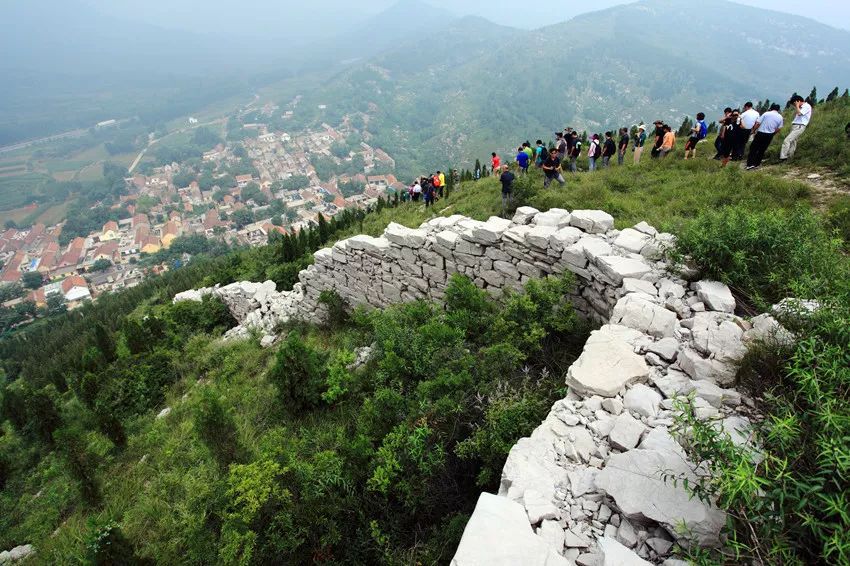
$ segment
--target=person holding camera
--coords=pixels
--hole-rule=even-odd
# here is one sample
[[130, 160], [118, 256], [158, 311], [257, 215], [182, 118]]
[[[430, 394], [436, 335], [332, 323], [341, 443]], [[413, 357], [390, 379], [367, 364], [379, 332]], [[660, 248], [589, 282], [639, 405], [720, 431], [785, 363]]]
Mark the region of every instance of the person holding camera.
[[785, 161], [793, 157], [796, 150], [797, 142], [798, 138], [802, 135], [809, 123], [812, 115], [812, 106], [799, 95], [794, 95], [791, 99], [791, 103], [796, 109], [796, 114], [791, 126], [791, 131], [786, 137], [782, 145], [780, 155], [780, 161]]

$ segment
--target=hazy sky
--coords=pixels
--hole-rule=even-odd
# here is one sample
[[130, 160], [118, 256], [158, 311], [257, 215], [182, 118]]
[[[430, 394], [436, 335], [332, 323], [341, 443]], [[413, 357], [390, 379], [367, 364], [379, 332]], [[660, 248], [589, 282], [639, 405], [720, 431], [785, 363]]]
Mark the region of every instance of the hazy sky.
[[[290, 31], [296, 38], [314, 34], [336, 22], [352, 22], [361, 17], [376, 13], [394, 4], [398, 0], [325, 0], [319, 3], [291, 0], [148, 0], [141, 2], [134, 0], [83, 0], [107, 13], [129, 19], [138, 19], [165, 27], [181, 29], [196, 29], [200, 26], [208, 31], [220, 33], [230, 31], [235, 35], [244, 36], [251, 30], [261, 33], [280, 30], [281, 21], [289, 21]], [[428, 0], [430, 4], [449, 10], [460, 15], [473, 14], [480, 15], [500, 24], [531, 28], [563, 21], [584, 12], [597, 10], [629, 2], [622, 0], [554, 0], [551, 14], [542, 13], [535, 2], [511, 0]], [[845, 0], [739, 0], [744, 4], [802, 15], [830, 25], [850, 29], [850, 3]], [[521, 6], [534, 5], [535, 9], [522, 11]], [[700, 0], [681, 0], [691, 2]]]

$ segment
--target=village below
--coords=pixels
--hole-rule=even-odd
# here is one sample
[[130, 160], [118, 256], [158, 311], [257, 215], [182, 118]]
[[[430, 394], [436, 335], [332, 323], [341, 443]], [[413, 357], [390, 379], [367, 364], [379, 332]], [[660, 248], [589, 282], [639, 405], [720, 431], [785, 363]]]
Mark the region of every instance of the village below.
[[[12, 311], [9, 328], [32, 321], [43, 308], [49, 313], [74, 308], [105, 293], [136, 286], [149, 274], [158, 274], [190, 261], [193, 255], [217, 247], [222, 251], [233, 247], [266, 245], [274, 234], [292, 234], [317, 225], [320, 214], [328, 221], [346, 209], [366, 209], [392, 193], [401, 193], [405, 188], [392, 173], [396, 164], [390, 155], [366, 142], [347, 117], [335, 127], [323, 122], [318, 128], [287, 132], [260, 122], [239, 123], [240, 137], [227, 143], [193, 117], [187, 120], [197, 147], [210, 146], [199, 155], [189, 155], [187, 160], [147, 168], [147, 173], [138, 172], [139, 158], [131, 166], [117, 201], [107, 208], [102, 202], [91, 203], [91, 210], [102, 210], [109, 219], [97, 230], [67, 238], [66, 219], [54, 225], [17, 226], [10, 222], [0, 236], [0, 258], [3, 307]], [[284, 123], [295, 113], [269, 103], [251, 115], [259, 119], [275, 117]], [[99, 128], [115, 127], [114, 120], [97, 124]], [[295, 109], [300, 101], [297, 96], [289, 106]]]

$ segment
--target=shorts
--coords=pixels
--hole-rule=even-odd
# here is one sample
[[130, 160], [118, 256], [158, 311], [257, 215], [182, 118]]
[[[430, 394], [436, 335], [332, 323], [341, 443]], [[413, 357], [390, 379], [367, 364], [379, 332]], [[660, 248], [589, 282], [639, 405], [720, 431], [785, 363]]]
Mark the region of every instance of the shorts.
[[696, 146], [699, 141], [699, 137], [695, 137], [691, 136], [693, 137], [689, 137], [686, 143], [685, 147], [685, 151], [693, 150], [697, 147]]

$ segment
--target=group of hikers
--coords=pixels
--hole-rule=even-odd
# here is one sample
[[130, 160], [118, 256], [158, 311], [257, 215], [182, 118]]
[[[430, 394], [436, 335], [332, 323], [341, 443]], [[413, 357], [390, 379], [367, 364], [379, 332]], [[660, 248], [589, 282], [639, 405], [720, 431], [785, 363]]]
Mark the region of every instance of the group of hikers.
[[[517, 179], [512, 167], [519, 174], [526, 174], [532, 165], [544, 172], [544, 188], [557, 181], [561, 186], [566, 183], [563, 173], [565, 169], [572, 173], [578, 173], [577, 162], [587, 144], [588, 172], [611, 166], [611, 159], [616, 156], [618, 165], [624, 165], [629, 148], [633, 150], [633, 163], [640, 163], [644, 148], [649, 140], [646, 124], [641, 123], [631, 132], [625, 127], [586, 138], [570, 127], [556, 133], [554, 143], [548, 146], [539, 138], [533, 148], [528, 140], [519, 146], [513, 163], [505, 163], [496, 152], [491, 153], [491, 173], [498, 177], [502, 185], [502, 199], [504, 208], [512, 203], [513, 183]], [[746, 170], [756, 169], [761, 165], [766, 151], [776, 134], [784, 125], [780, 104], [773, 104], [763, 114], [756, 110], [752, 102], [745, 102], [743, 110], [727, 107], [718, 121], [718, 134], [714, 144], [716, 152], [713, 159], [721, 161], [724, 168], [730, 161], [743, 160], [749, 142]], [[788, 103], [796, 109], [791, 128], [781, 147], [780, 162], [793, 157], [798, 140], [810, 122], [812, 115], [812, 105], [796, 93]], [[443, 195], [446, 184], [445, 174], [438, 171], [434, 174], [416, 179], [402, 196], [402, 200], [424, 201], [427, 208]], [[670, 125], [661, 120], [655, 120], [650, 152], [651, 158], [665, 158], [676, 148], [676, 134]], [[684, 149], [684, 160], [695, 158], [698, 145], [706, 139], [709, 131], [704, 112], [699, 112], [688, 134]], [[472, 178], [477, 180], [482, 173], [477, 166]]]
[[[742, 110], [726, 108], [718, 123], [718, 135], [715, 141], [716, 159], [726, 166], [730, 160], [738, 161], [743, 159], [748, 143], [750, 143], [746, 169], [751, 170], [759, 167], [772, 140], [785, 123], [778, 104], [771, 105], [768, 110], [760, 114], [751, 102], [746, 102]], [[565, 168], [574, 173], [578, 171], [577, 162], [583, 151], [583, 142], [577, 131], [568, 127], [562, 132], [556, 132], [554, 144], [548, 147], [539, 139], [533, 149], [528, 141], [518, 147], [514, 164], [519, 174], [527, 173], [532, 163], [543, 171], [545, 188], [555, 181], [562, 185], [566, 182], [563, 175]], [[641, 122], [632, 135], [628, 128], [620, 128], [616, 133], [609, 131], [603, 135], [594, 134], [586, 141], [587, 147], [588, 171], [595, 171], [599, 166], [608, 168], [614, 155], [621, 166], [631, 145], [635, 165], [640, 162], [644, 148], [648, 140], [647, 126]], [[796, 110], [791, 131], [782, 143], [780, 162], [793, 157], [798, 140], [810, 122], [812, 115], [812, 106], [799, 95], [794, 95], [789, 102]], [[676, 147], [676, 135], [672, 127], [661, 120], [653, 122], [654, 129], [650, 152], [651, 158], [666, 158]], [[695, 158], [698, 144], [707, 138], [709, 128], [705, 120], [705, 113], [699, 112], [684, 147], [684, 159]], [[510, 203], [512, 183], [516, 176], [494, 151], [491, 155], [492, 173], [500, 177], [503, 187], [503, 200]]]
[[415, 202], [424, 201], [426, 208], [432, 206], [436, 200], [443, 197], [446, 184], [446, 176], [442, 171], [438, 171], [432, 175], [419, 177], [412, 184], [408, 186], [407, 191], [401, 194], [401, 200], [405, 201], [409, 200]]

